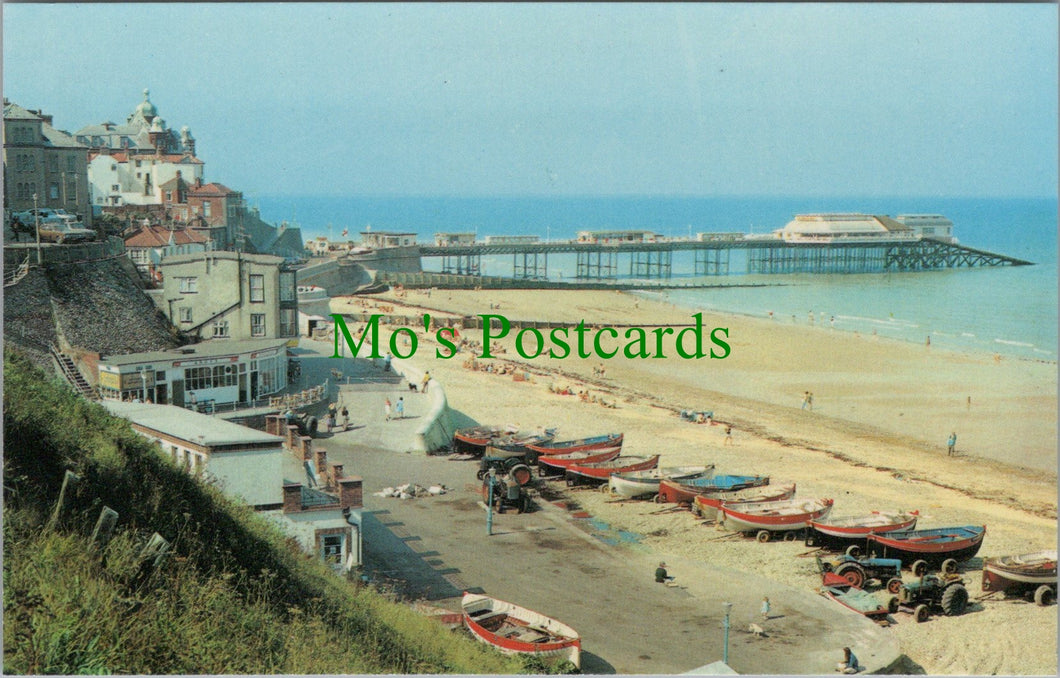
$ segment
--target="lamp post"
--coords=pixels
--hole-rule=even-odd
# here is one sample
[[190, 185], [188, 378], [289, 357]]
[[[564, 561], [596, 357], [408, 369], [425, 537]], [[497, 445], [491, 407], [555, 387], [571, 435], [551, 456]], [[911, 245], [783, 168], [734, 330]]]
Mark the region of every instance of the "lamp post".
[[729, 643], [730, 621], [730, 615], [733, 604], [729, 602], [724, 602], [723, 605], [725, 609], [725, 615], [723, 624], [724, 632], [723, 661], [728, 666], [728, 651]]
[[490, 468], [486, 480], [488, 487], [487, 520], [487, 535], [492, 536], [493, 513], [494, 485], [496, 477], [496, 468]]
[[42, 264], [41, 244], [40, 240], [39, 225], [38, 194], [34, 193], [32, 196], [34, 207], [34, 220], [36, 239], [37, 261], [38, 265]]
[[146, 370], [142, 369], [140, 373], [142, 384], [142, 402], [147, 403], [147, 392], [146, 394], [147, 386], [147, 377]]

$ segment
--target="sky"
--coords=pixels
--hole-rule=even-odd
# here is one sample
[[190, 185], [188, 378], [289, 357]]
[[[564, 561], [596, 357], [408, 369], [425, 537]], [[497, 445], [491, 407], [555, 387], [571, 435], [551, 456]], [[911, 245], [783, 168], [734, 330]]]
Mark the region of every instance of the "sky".
[[1058, 17], [1056, 4], [775, 4], [11, 4], [3, 4], [3, 94], [12, 102], [53, 115], [55, 126], [70, 132], [103, 121], [124, 122], [147, 89], [169, 128], [190, 127], [209, 179], [253, 195], [497, 195], [1056, 196], [1058, 180]]

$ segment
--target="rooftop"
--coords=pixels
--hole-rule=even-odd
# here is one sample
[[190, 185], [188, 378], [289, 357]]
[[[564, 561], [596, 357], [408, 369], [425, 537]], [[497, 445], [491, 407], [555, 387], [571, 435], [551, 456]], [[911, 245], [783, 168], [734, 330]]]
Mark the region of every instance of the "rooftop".
[[257, 339], [244, 341], [212, 340], [167, 350], [101, 357], [100, 364], [106, 366], [115, 366], [170, 361], [190, 360], [230, 356], [267, 350], [283, 346], [288, 343], [289, 339]]
[[100, 402], [113, 415], [126, 419], [135, 424], [190, 442], [212, 447], [272, 443], [278, 447], [282, 446], [284, 438], [171, 405], [146, 404], [109, 401]]

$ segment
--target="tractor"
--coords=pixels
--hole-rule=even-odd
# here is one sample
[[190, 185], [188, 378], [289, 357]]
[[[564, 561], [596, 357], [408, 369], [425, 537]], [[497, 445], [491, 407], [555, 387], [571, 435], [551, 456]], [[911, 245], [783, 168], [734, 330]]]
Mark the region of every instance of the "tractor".
[[529, 512], [532, 506], [532, 502], [524, 483], [517, 479], [522, 476], [521, 470], [525, 470], [527, 478], [531, 477], [528, 469], [525, 465], [521, 465], [508, 475], [500, 475], [492, 468], [483, 476], [482, 495], [484, 503], [490, 501], [490, 487], [492, 483], [492, 494], [493, 506], [498, 512], [503, 514], [506, 508], [515, 508], [517, 513]]
[[824, 574], [833, 573], [837, 576], [842, 578], [854, 588], [861, 588], [869, 581], [876, 580], [892, 594], [898, 594], [903, 584], [900, 560], [874, 557], [856, 557], [849, 555], [840, 555], [824, 562], [818, 555], [817, 559], [819, 570]]
[[944, 573], [937, 574], [925, 574], [915, 581], [903, 584], [897, 596], [890, 599], [889, 610], [893, 613], [900, 610], [911, 613], [918, 623], [926, 621], [932, 611], [939, 611], [948, 616], [957, 616], [965, 611], [970, 598], [963, 579], [954, 572]]

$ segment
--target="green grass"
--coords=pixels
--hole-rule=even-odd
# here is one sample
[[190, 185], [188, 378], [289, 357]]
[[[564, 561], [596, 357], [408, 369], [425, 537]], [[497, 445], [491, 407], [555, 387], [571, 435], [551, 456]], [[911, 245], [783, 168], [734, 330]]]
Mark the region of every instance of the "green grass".
[[[175, 466], [152, 444], [133, 433], [127, 425], [40, 372], [14, 351], [4, 350], [4, 673], [64, 674], [99, 673], [173, 674], [506, 673], [539, 672], [544, 668], [526, 660], [503, 656], [465, 635], [453, 632], [374, 591], [334, 576], [324, 564], [302, 552], [278, 527]], [[90, 535], [103, 505], [120, 513], [116, 534], [104, 550], [93, 549]], [[143, 544], [156, 531], [172, 544], [172, 555], [157, 569], [142, 565], [139, 554]], [[54, 522], [50, 520], [67, 469], [81, 477], [66, 511]]]

